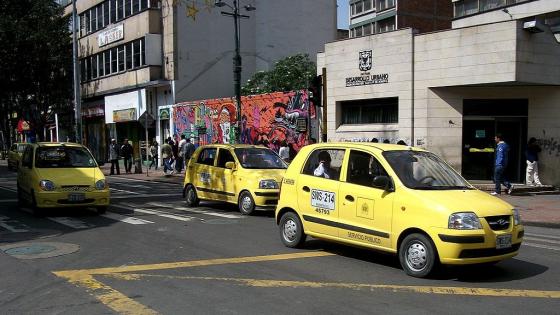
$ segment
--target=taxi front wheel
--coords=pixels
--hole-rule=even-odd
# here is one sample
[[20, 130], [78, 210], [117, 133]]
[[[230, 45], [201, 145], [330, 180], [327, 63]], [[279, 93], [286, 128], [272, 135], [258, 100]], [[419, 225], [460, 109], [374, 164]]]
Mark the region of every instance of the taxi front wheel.
[[244, 191], [240, 194], [239, 198], [238, 203], [239, 210], [242, 215], [249, 215], [254, 211], [255, 207], [255, 203], [252, 197], [250, 192], [246, 191]]
[[296, 248], [301, 246], [305, 242], [306, 236], [303, 231], [303, 227], [298, 215], [292, 212], [287, 212], [281, 217], [279, 226], [281, 239], [284, 245], [291, 248]]
[[422, 234], [415, 233], [409, 235], [403, 240], [399, 249], [399, 260], [402, 267], [407, 274], [411, 276], [420, 278], [428, 276], [435, 268], [437, 264], [437, 257], [434, 245], [429, 238]]
[[190, 207], [194, 207], [198, 206], [200, 201], [198, 197], [195, 189], [193, 185], [188, 185], [185, 189], [186, 204]]

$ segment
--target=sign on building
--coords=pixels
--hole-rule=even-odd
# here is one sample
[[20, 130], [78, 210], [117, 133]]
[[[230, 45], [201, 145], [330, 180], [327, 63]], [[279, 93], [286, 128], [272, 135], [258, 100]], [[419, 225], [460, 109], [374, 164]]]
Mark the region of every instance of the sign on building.
[[121, 24], [102, 32], [98, 35], [98, 46], [101, 47], [109, 44], [123, 39], [124, 37], [124, 28], [123, 24]]

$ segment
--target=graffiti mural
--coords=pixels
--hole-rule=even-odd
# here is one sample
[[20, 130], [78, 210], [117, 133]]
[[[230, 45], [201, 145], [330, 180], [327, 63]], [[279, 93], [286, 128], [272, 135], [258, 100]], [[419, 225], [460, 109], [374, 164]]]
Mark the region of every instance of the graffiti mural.
[[[282, 142], [286, 141], [293, 155], [308, 142], [309, 134], [309, 119], [316, 119], [315, 108], [309, 101], [307, 91], [300, 91], [280, 92], [242, 97], [241, 122], [241, 142], [247, 144], [261, 144], [277, 151]], [[233, 98], [223, 98], [192, 102], [178, 103], [174, 108], [173, 118], [175, 127], [174, 134], [179, 135], [184, 134], [200, 144], [215, 143], [233, 143], [235, 139], [235, 131], [237, 111]]]

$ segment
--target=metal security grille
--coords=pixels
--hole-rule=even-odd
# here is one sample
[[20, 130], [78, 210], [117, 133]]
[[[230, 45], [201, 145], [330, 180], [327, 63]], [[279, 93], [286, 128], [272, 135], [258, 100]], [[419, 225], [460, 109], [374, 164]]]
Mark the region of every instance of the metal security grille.
[[504, 216], [498, 216], [486, 217], [486, 221], [487, 221], [492, 230], [505, 230], [509, 228], [510, 224], [510, 216], [506, 215]]

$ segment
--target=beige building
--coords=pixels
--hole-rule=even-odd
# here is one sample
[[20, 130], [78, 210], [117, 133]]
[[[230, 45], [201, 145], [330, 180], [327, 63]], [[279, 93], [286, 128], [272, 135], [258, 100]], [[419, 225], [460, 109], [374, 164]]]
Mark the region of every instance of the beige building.
[[[326, 70], [326, 133], [329, 141], [371, 141], [373, 137], [394, 143], [402, 139], [408, 144], [427, 148], [441, 155], [467, 178], [473, 180], [488, 180], [492, 179], [494, 135], [501, 132], [511, 147], [508, 175], [514, 182], [524, 182], [525, 163], [524, 148], [529, 137], [536, 137], [543, 149], [539, 163], [542, 183], [560, 185], [560, 45], [555, 37], [556, 27], [554, 23], [558, 1], [517, 1], [522, 5], [536, 5], [541, 2], [550, 4], [549, 11], [537, 16], [524, 15], [522, 19], [512, 19], [499, 7], [494, 8], [509, 18], [495, 22], [485, 19], [485, 24], [477, 24], [477, 13], [459, 16], [453, 21], [454, 29], [418, 35], [412, 28], [325, 44], [325, 52], [318, 55], [319, 71]], [[508, 5], [508, 12], [517, 12], [515, 5]], [[455, 1], [455, 13], [461, 1]], [[488, 10], [479, 14], [494, 14]]]

